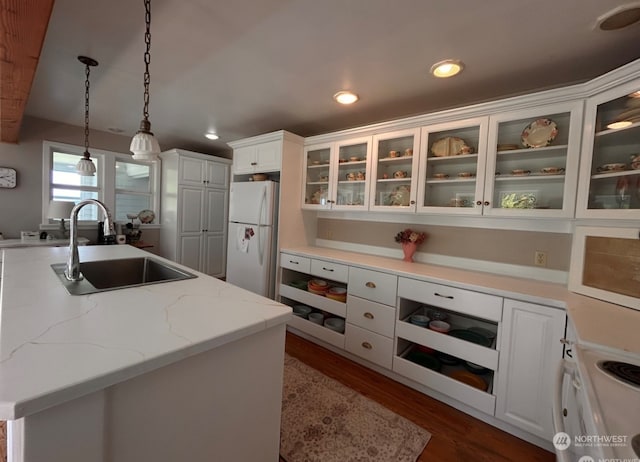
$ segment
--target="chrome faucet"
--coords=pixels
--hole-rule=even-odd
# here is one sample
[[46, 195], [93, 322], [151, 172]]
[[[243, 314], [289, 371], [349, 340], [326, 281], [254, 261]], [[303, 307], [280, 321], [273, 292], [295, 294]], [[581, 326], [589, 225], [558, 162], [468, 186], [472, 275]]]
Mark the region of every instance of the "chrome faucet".
[[94, 204], [100, 208], [105, 216], [103, 228], [105, 236], [116, 234], [114, 228], [112, 219], [108, 210], [102, 202], [94, 199], [88, 199], [82, 201], [75, 205], [71, 212], [70, 221], [70, 236], [69, 255], [66, 269], [64, 273], [67, 280], [72, 281], [79, 281], [83, 279], [80, 269], [80, 264], [78, 251], [77, 234], [77, 229], [78, 213], [85, 205]]

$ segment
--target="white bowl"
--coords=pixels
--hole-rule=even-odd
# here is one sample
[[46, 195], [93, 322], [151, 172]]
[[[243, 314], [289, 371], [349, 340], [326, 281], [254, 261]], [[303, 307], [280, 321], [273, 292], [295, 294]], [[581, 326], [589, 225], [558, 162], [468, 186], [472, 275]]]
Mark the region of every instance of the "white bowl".
[[321, 325], [323, 325], [324, 317], [323, 313], [313, 312], [308, 315], [308, 319], [312, 322]]
[[329, 317], [331, 318], [327, 318], [324, 322], [324, 326], [330, 329], [340, 333], [344, 333], [345, 327], [345, 322], [343, 318]]

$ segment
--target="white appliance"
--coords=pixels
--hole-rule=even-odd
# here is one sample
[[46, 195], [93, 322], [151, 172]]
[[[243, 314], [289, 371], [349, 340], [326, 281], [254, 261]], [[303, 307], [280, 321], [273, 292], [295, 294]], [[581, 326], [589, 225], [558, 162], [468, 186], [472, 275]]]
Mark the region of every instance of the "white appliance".
[[230, 187], [229, 222], [226, 281], [230, 283], [266, 297], [273, 298], [275, 289], [278, 183], [271, 181], [254, 181], [252, 182], [233, 182]]
[[[574, 345], [572, 351], [576, 361], [564, 359], [558, 371], [553, 410], [555, 432], [554, 441], [558, 462], [616, 460], [640, 460], [640, 356], [604, 347]], [[617, 378], [619, 373], [624, 378]]]

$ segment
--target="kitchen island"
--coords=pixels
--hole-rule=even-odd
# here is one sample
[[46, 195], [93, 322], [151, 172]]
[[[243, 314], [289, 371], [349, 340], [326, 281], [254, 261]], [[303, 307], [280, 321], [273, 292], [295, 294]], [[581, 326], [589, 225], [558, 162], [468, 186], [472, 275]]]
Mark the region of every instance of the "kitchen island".
[[[285, 328], [292, 311], [288, 307], [194, 271], [197, 278], [78, 296], [69, 295], [49, 265], [67, 261], [67, 248], [32, 248], [4, 250], [0, 310], [0, 420], [8, 420], [9, 461], [169, 461], [182, 460], [197, 461], [278, 460], [279, 431]], [[150, 255], [130, 246], [92, 246], [79, 248], [81, 261], [127, 258]]]

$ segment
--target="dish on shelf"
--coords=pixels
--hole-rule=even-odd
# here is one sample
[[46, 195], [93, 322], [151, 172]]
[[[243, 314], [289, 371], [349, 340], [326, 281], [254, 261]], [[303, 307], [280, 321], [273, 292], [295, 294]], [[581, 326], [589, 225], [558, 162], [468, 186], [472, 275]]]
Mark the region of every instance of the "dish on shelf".
[[440, 371], [441, 365], [440, 360], [431, 354], [426, 353], [417, 349], [414, 349], [405, 356], [407, 360], [425, 367], [436, 371]]
[[328, 180], [328, 175], [321, 175], [318, 177], [318, 181], [323, 182], [329, 181]]
[[433, 178], [438, 179], [444, 179], [449, 178], [449, 175], [445, 173], [435, 173], [433, 176]]
[[530, 123], [523, 131], [521, 136], [522, 144], [526, 147], [535, 148], [548, 146], [556, 137], [558, 133], [557, 125], [553, 120], [546, 118], [540, 118]]
[[418, 314], [414, 314], [412, 315], [411, 315], [409, 320], [411, 324], [417, 325], [421, 327], [427, 327], [430, 321], [428, 317], [424, 315]]
[[481, 390], [486, 392], [488, 385], [483, 379], [476, 375], [464, 370], [455, 370], [447, 374], [450, 378], [457, 380], [473, 387]]
[[473, 148], [469, 147], [463, 139], [456, 137], [445, 137], [434, 142], [431, 147], [431, 153], [437, 157], [443, 157], [454, 156], [464, 154], [469, 154], [473, 152]]
[[461, 339], [473, 343], [487, 347], [491, 346], [491, 340], [485, 336], [477, 332], [472, 331], [467, 329], [457, 329], [449, 331], [449, 335], [453, 337]]
[[548, 175], [563, 174], [565, 171], [565, 169], [561, 167], [545, 167], [541, 169], [540, 168], [540, 173], [544, 175]]
[[323, 295], [330, 289], [330, 285], [326, 281], [319, 279], [311, 279], [308, 283], [307, 287], [309, 292], [316, 294]]
[[536, 208], [537, 198], [537, 192], [533, 191], [524, 191], [522, 192], [502, 192], [500, 195], [500, 206], [503, 208], [508, 208], [527, 209]]
[[345, 323], [344, 319], [335, 317], [331, 317], [324, 320], [324, 326], [332, 330], [340, 333], [344, 333], [345, 329]]
[[252, 180], [255, 181], [265, 181], [270, 177], [266, 174], [262, 173], [257, 173], [252, 175]]
[[152, 223], [154, 221], [155, 217], [155, 213], [151, 210], [146, 209], [139, 212], [138, 217], [141, 223], [146, 224]]
[[447, 334], [450, 330], [450, 324], [444, 321], [438, 320], [432, 320], [434, 321], [430, 321], [428, 326], [429, 328], [430, 329], [440, 333]]
[[327, 190], [321, 188], [314, 192], [311, 198], [311, 204], [320, 204], [323, 200], [327, 194]]
[[517, 144], [498, 144], [497, 147], [497, 151], [504, 151], [520, 149], [520, 146]]
[[398, 206], [408, 206], [410, 202], [410, 186], [406, 185], [400, 185], [393, 189], [386, 198], [383, 205]]
[[297, 281], [292, 281], [288, 283], [291, 286], [298, 289], [303, 290], [307, 290], [308, 286], [308, 281], [304, 280], [295, 280]]
[[496, 335], [496, 333], [491, 331], [491, 330], [481, 327], [477, 326], [473, 326], [466, 329], [468, 330], [477, 333], [486, 337], [491, 340], [495, 339]]
[[324, 320], [324, 316], [322, 313], [318, 312], [311, 312], [313, 313], [309, 313], [308, 318], [310, 321], [316, 324], [323, 325]]
[[441, 361], [442, 364], [449, 365], [456, 365], [463, 361], [458, 358], [448, 354], [441, 352], [437, 352], [436, 354], [437, 358]]
[[448, 319], [448, 315], [444, 312], [440, 310], [433, 308], [432, 308], [427, 311], [427, 316], [432, 320], [437, 320], [444, 321]]
[[312, 308], [306, 305], [294, 305], [292, 309], [293, 309], [293, 314], [295, 315], [306, 319], [311, 312], [312, 312]]
[[520, 176], [525, 176], [530, 174], [531, 172], [530, 170], [520, 169], [515, 169], [511, 171], [512, 176], [513, 175]]
[[457, 175], [458, 177], [463, 178], [472, 178], [476, 176], [476, 173], [472, 172], [459, 172]]
[[490, 370], [483, 366], [467, 361], [464, 364], [465, 368], [474, 374], [479, 375], [481, 375], [486, 373]]
[[360, 158], [360, 157], [355, 156], [351, 156], [350, 158], [349, 156], [349, 161], [354, 162], [362, 160]]
[[605, 164], [597, 168], [598, 173], [599, 172], [611, 172], [622, 171], [626, 169], [627, 165], [623, 163], [611, 163], [609, 164]]
[[635, 170], [640, 169], [640, 155], [631, 155], [631, 162], [630, 167]]
[[333, 299], [333, 300], [341, 302], [346, 302], [347, 294], [347, 289], [342, 287], [331, 287], [331, 288], [327, 290], [325, 294], [327, 298]]

